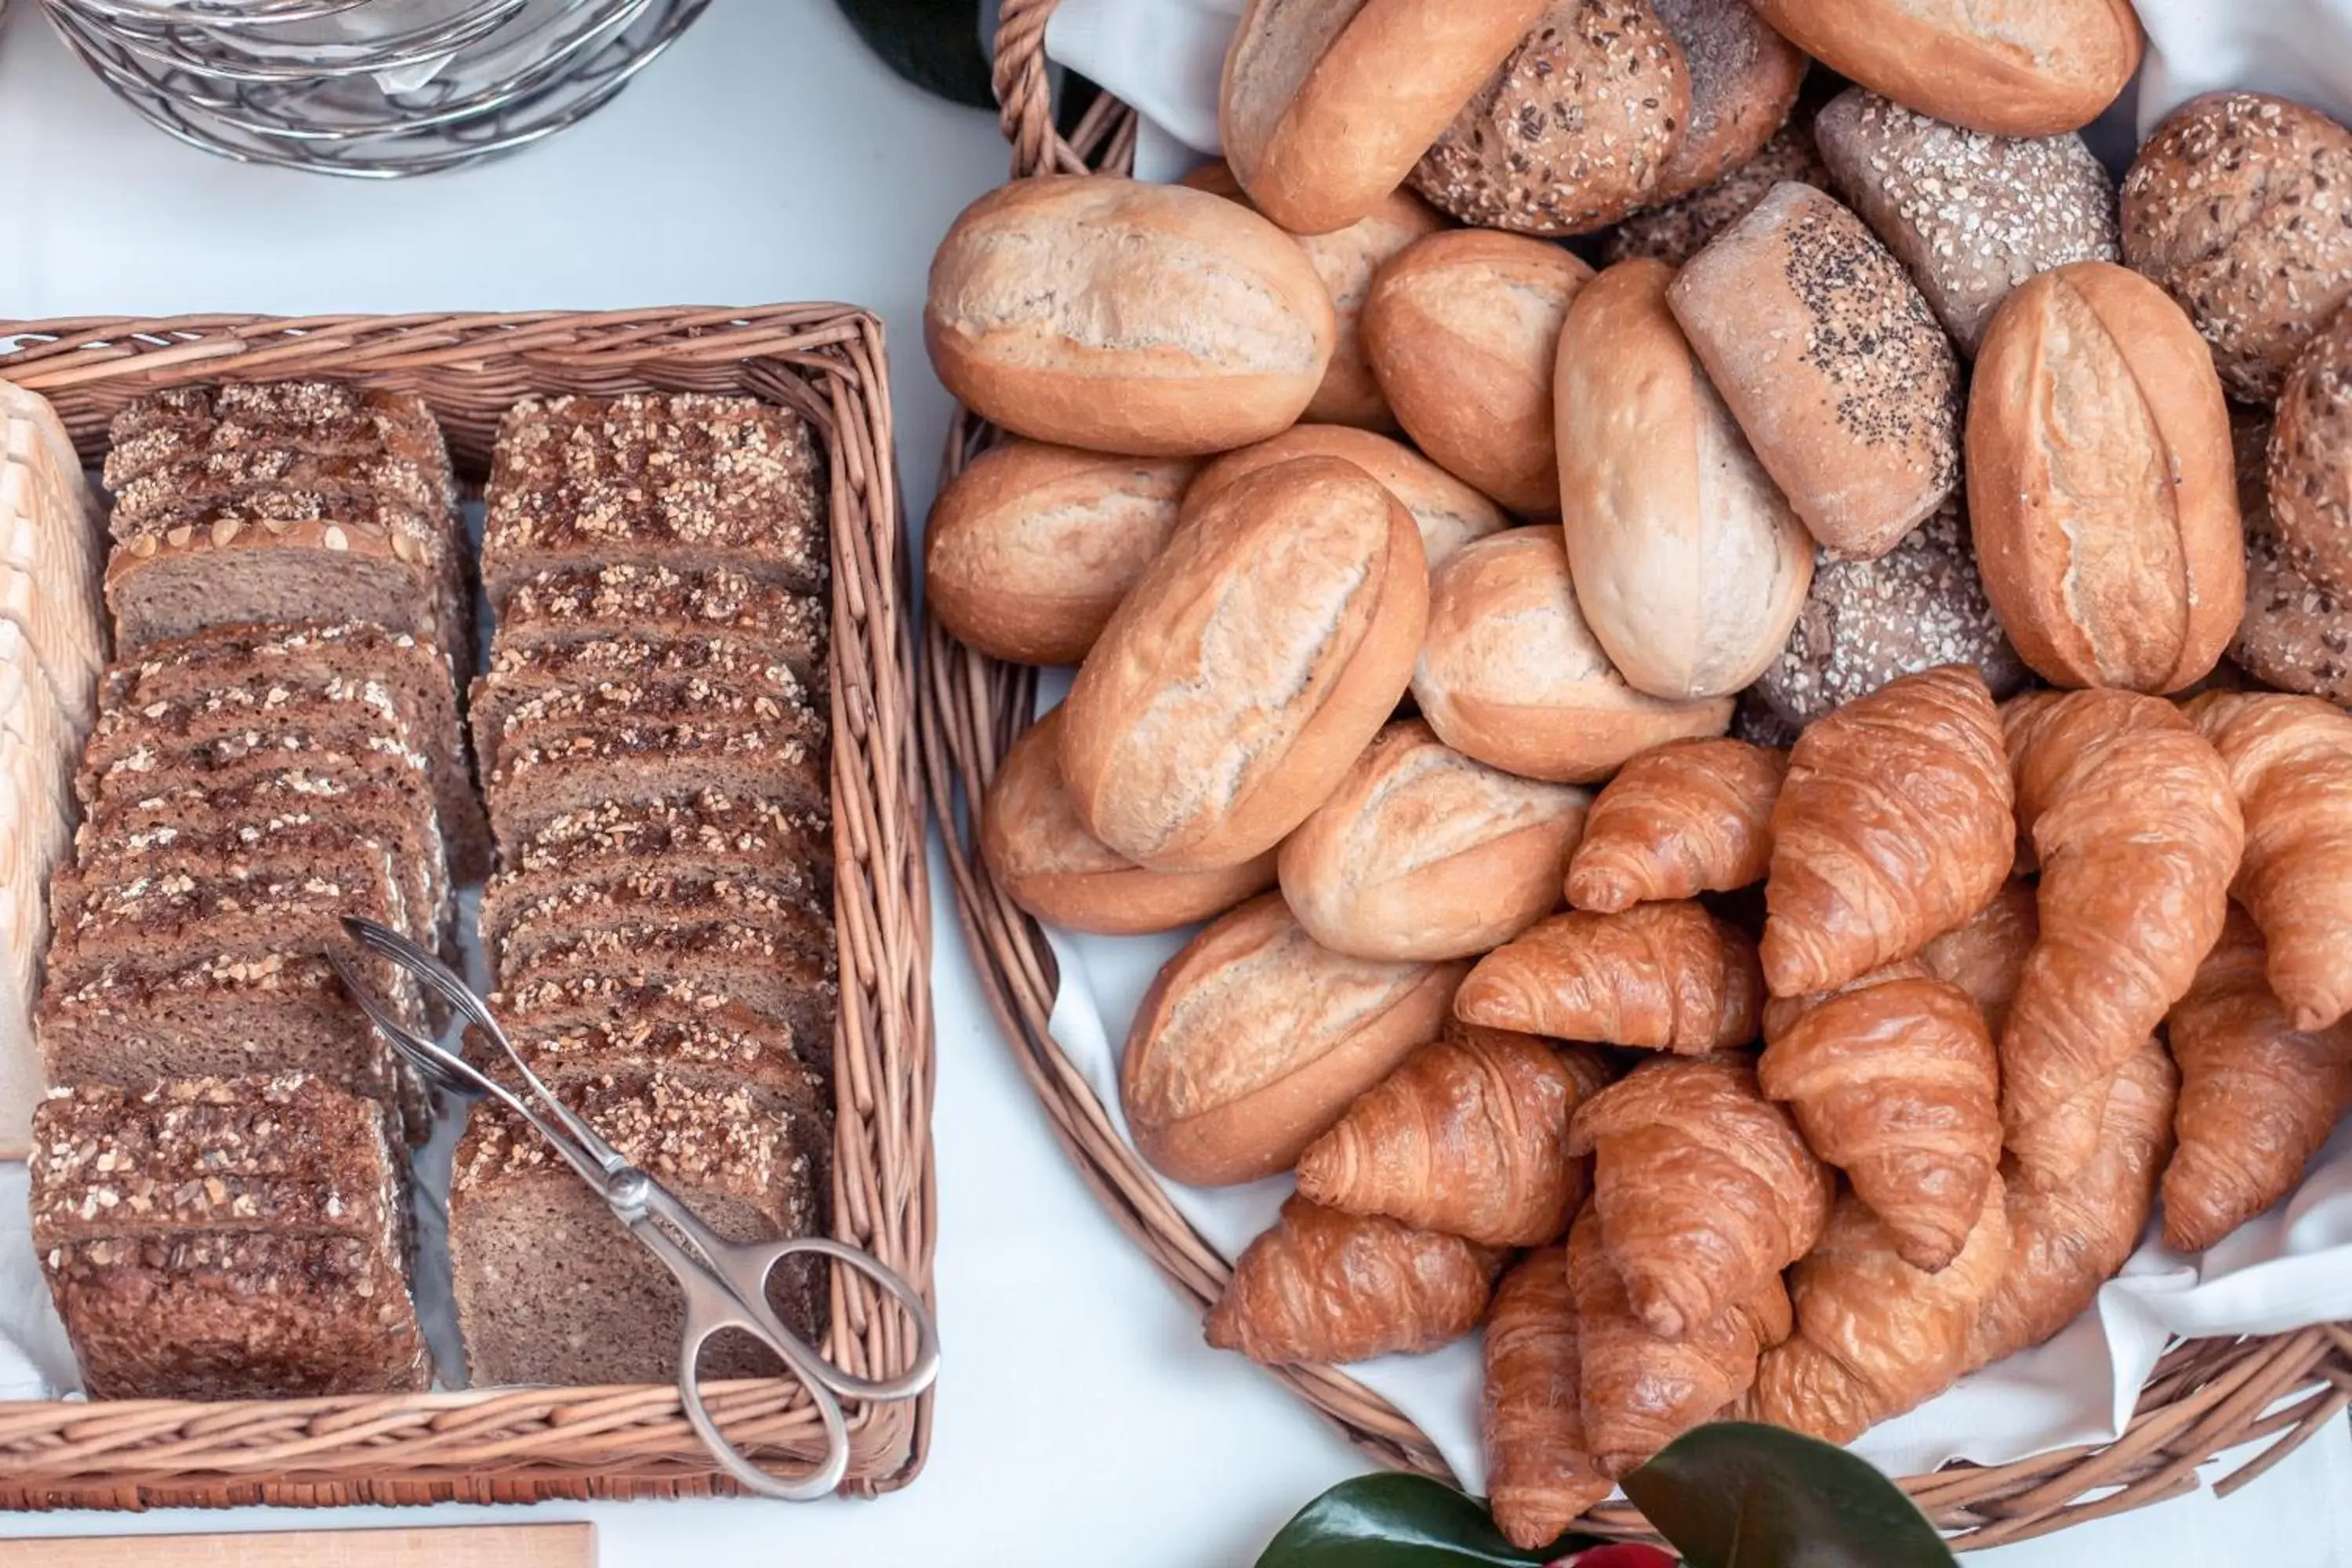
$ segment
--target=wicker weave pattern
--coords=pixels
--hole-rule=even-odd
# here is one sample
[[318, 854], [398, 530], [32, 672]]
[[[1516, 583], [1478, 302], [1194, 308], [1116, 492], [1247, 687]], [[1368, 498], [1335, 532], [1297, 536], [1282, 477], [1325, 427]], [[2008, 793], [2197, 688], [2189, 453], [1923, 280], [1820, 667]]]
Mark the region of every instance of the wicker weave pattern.
[[[1103, 1106], [1050, 1033], [1057, 966], [1040, 929], [994, 885], [980, 858], [970, 812], [1034, 710], [1035, 672], [988, 659], [959, 643], [932, 619], [928, 624], [921, 731], [934, 807], [943, 825], [958, 913], [976, 970], [1005, 1039], [1087, 1184], [1187, 1300], [1204, 1310], [1229, 1278], [1229, 1263], [1168, 1201], [1155, 1177], [1113, 1131]], [[2328, 1325], [2279, 1337], [2179, 1343], [2156, 1369], [2126, 1434], [2114, 1445], [2062, 1451], [1999, 1468], [1955, 1467], [1903, 1484], [1962, 1549], [1990, 1548], [2193, 1490], [2198, 1467], [2222, 1451], [2269, 1438], [2269, 1447], [2216, 1487], [2225, 1494], [2256, 1478], [2352, 1404], [2352, 1325]], [[1043, 39], [1055, 0], [1003, 0], [994, 75], [1017, 176], [1130, 169], [1135, 143], [1134, 112], [1106, 95], [1088, 107], [1066, 140], [1055, 129]], [[1302, 1366], [1269, 1370], [1378, 1463], [1453, 1479], [1427, 1437], [1383, 1400], [1335, 1367]], [[965, 413], [952, 433], [945, 470], [950, 477], [989, 441], [991, 432]], [[1590, 1522], [1603, 1533], [1651, 1540], [1638, 1513], [1622, 1506], [1599, 1511]]]
[[[841, 1010], [837, 1034], [834, 1235], [867, 1249], [929, 1293], [937, 1201], [929, 1123], [934, 1075], [929, 992], [929, 936], [903, 536], [882, 329], [871, 315], [837, 305], [571, 314], [0, 322], [0, 374], [54, 401], [88, 459], [98, 457], [112, 414], [139, 395], [187, 382], [320, 376], [417, 392], [436, 407], [463, 471], [478, 481], [504, 409], [527, 394], [614, 394], [651, 389], [752, 393], [794, 408], [812, 422], [832, 459], [834, 767]], [[0, 1508], [297, 1505], [711, 1495], [730, 1491], [682, 1417], [675, 1388], [643, 1386], [234, 1403], [0, 1403]], [[756, 1457], [789, 1467], [823, 1452], [819, 1422], [793, 1383], [761, 1380], [706, 1386], [706, 1398], [733, 1439]], [[929, 1447], [929, 1397], [918, 1405], [853, 1410], [849, 1490], [868, 1494], [912, 1480]], [[862, 1281], [835, 1272], [828, 1352], [850, 1372], [877, 1376], [905, 1366], [908, 1330]]]

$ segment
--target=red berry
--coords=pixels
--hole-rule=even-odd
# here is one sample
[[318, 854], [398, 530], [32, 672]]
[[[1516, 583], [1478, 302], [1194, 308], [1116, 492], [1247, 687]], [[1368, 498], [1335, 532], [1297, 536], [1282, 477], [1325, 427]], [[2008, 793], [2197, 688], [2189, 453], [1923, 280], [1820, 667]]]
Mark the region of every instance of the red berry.
[[1574, 1568], [1677, 1568], [1678, 1559], [1655, 1547], [1636, 1543], [1613, 1543], [1591, 1549], [1564, 1561]]

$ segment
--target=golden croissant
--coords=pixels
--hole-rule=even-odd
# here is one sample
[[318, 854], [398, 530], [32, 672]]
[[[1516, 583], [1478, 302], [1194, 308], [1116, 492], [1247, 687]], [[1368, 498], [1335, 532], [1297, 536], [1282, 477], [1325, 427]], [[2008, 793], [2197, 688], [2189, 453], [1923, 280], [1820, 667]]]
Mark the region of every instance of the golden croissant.
[[1749, 1294], [1679, 1340], [1655, 1335], [1633, 1309], [1621, 1276], [1611, 1262], [1596, 1216], [1588, 1209], [1570, 1229], [1567, 1272], [1576, 1303], [1581, 1375], [1580, 1401], [1586, 1447], [1599, 1469], [1613, 1478], [1637, 1468], [1682, 1434], [1715, 1417], [1747, 1389], [1756, 1374], [1759, 1354], [1788, 1337], [1791, 1324], [1789, 1297], [1778, 1274], [1768, 1275]]
[[1931, 938], [1959, 926], [1988, 901], [2009, 874], [2015, 857], [2011, 782], [1997, 711], [1980, 674], [1970, 666], [1946, 666], [1899, 679], [1812, 723], [1798, 739], [1770, 824], [1773, 840], [1760, 961], [1772, 994], [1787, 996], [1830, 991], [1893, 960], [1912, 955]]
[[1347, 1215], [1294, 1196], [1285, 1203], [1277, 1223], [1245, 1248], [1206, 1321], [1206, 1342], [1265, 1364], [1363, 1360], [1388, 1353], [1427, 1352], [1462, 1337], [1478, 1325], [1506, 1254], [1457, 1237], [1417, 1230], [1386, 1218]]
[[1580, 1412], [1580, 1322], [1563, 1246], [1553, 1246], [1528, 1254], [1496, 1288], [1485, 1333], [1482, 1421], [1490, 1506], [1496, 1527], [1517, 1546], [1533, 1551], [1555, 1541], [1579, 1515], [1612, 1494], [1614, 1482], [1596, 1466], [1588, 1450]]
[[2026, 961], [2000, 1045], [2005, 1134], [2021, 1182], [2041, 1191], [2074, 1177], [2095, 1154], [2105, 1093], [2117, 1069], [2189, 988], [2199, 963], [2221, 934], [2243, 841], [2242, 818], [2220, 756], [2170, 702], [2118, 689], [2021, 696], [2003, 710], [2018, 788], [2019, 815], [2042, 868], [2037, 895], [2041, 935]]
[[1601, 792], [1588, 814], [1583, 836], [1569, 862], [1564, 891], [1573, 908], [1618, 913], [1640, 902], [1690, 899], [1702, 892], [1736, 889], [1761, 880], [1769, 866], [1770, 816], [1789, 763], [1785, 751], [1718, 737], [1671, 742], [1634, 757]]
[[1611, 1076], [1605, 1058], [1588, 1047], [1561, 1048], [1536, 1037], [1455, 1023], [1444, 1038], [1418, 1050], [1387, 1079], [1359, 1098], [1337, 1124], [1303, 1152], [1297, 1167], [1298, 1191], [1314, 1203], [1354, 1213], [1385, 1215], [1411, 1226], [1502, 1247], [1540, 1246], [1561, 1238], [1589, 1184], [1589, 1162], [1569, 1158], [1564, 1150], [1570, 1114]]
[[2038, 940], [2040, 930], [2034, 885], [2022, 879], [2012, 879], [1965, 925], [1928, 942], [1917, 957], [1927, 974], [1958, 987], [1978, 1005], [1989, 1030], [1997, 1041], [2002, 1033], [2029, 953]]
[[2187, 712], [2223, 758], [2244, 815], [2246, 842], [2234, 891], [2267, 940], [2269, 982], [2296, 1029], [2324, 1029], [2352, 1013], [2352, 716], [2321, 699], [2272, 693], [2213, 693], [2193, 700]]
[[1570, 1152], [1595, 1154], [1591, 1210], [1636, 1313], [1654, 1334], [1679, 1340], [1754, 1294], [1765, 1282], [1811, 1249], [1828, 1220], [1835, 1191], [1832, 1173], [1809, 1149], [1785, 1110], [1763, 1097], [1751, 1067], [1738, 1058], [1654, 1058], [1587, 1100], [1570, 1121]]
[[2244, 910], [2233, 910], [2221, 941], [2200, 966], [2194, 985], [2168, 1016], [2168, 1035], [2179, 1076], [2175, 1151], [2162, 1178], [2166, 1242], [2179, 1251], [2203, 1251], [2292, 1191], [2352, 1100], [2352, 1019], [2313, 1031], [2296, 1029], [2266, 975], [2264, 939]]
[[1753, 943], [1745, 933], [1691, 901], [1642, 904], [1617, 915], [1574, 911], [1548, 918], [1478, 962], [1455, 994], [1455, 1016], [1476, 1025], [1563, 1038], [1695, 1054], [1753, 1041], [1763, 992]]

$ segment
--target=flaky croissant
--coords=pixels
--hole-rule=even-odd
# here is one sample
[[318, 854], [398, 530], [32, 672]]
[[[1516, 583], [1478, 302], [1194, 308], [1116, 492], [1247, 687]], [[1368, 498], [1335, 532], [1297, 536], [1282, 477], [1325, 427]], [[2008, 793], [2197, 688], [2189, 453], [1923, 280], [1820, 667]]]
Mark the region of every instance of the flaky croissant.
[[2136, 1249], [2147, 1224], [2170, 1141], [2178, 1079], [2171, 1058], [2153, 1037], [2138, 1047], [2119, 1071], [2105, 1103], [2096, 1154], [2072, 1181], [2051, 1192], [2036, 1193], [2012, 1184], [2004, 1190], [2011, 1247], [1998, 1287], [1980, 1311], [1970, 1337], [1967, 1364], [1972, 1369], [2048, 1340], [2080, 1316]]
[[1757, 1065], [1764, 1094], [1790, 1107], [1808, 1143], [1821, 1158], [1845, 1171], [1857, 1197], [1880, 1218], [1903, 1261], [1927, 1272], [1939, 1271], [1954, 1260], [1979, 1221], [2000, 1157], [2000, 1086], [1996, 1047], [1975, 1002], [1956, 987], [1920, 974], [1896, 974], [1823, 999], [1784, 1026], [1775, 1015], [1770, 1041]]
[[2179, 1076], [2175, 1151], [2162, 1178], [2166, 1241], [2178, 1251], [2203, 1251], [2292, 1191], [2352, 1100], [2352, 1019], [2315, 1031], [2296, 1030], [2266, 975], [2264, 939], [2243, 910], [2233, 910], [2221, 940], [2200, 966], [2189, 994], [2170, 1010], [2167, 1033]]
[[1244, 1249], [1222, 1296], [1206, 1317], [1206, 1342], [1265, 1364], [1360, 1361], [1388, 1353], [1429, 1352], [1476, 1328], [1507, 1255], [1455, 1237], [1415, 1229], [1383, 1217], [1346, 1215], [1295, 1195], [1285, 1203], [1278, 1222]]
[[2026, 695], [2003, 710], [2018, 788], [2019, 815], [2042, 868], [2037, 895], [2041, 935], [2026, 962], [2000, 1043], [2005, 1137], [2021, 1183], [2041, 1191], [2074, 1177], [2094, 1155], [2105, 1094], [2116, 1072], [2189, 987], [2199, 963], [2221, 933], [2243, 841], [2242, 818], [2220, 756], [2173, 705], [2157, 697], [2105, 689]]
[[2224, 761], [2244, 815], [2245, 847], [2233, 890], [2263, 932], [2268, 946], [2268, 980], [2296, 1029], [2324, 1029], [2352, 1013], [2352, 715], [2318, 698], [2263, 693], [2215, 693], [2194, 699], [2186, 710]]
[[1840, 1444], [1942, 1392], [1968, 1370], [1971, 1335], [1980, 1312], [1998, 1289], [2011, 1245], [2000, 1184], [1996, 1177], [1965, 1246], [1948, 1268], [1930, 1275], [1901, 1260], [1885, 1225], [1851, 1194], [1843, 1198], [1819, 1246], [1790, 1272], [1789, 1288], [1796, 1327], [1786, 1342], [1765, 1352], [1739, 1414]]
[[1830, 991], [1895, 959], [1915, 954], [1927, 940], [1962, 924], [1997, 891], [2014, 862], [2012, 787], [1997, 711], [1980, 674], [1971, 666], [1945, 666], [1899, 679], [1811, 725], [1796, 742], [1770, 826], [1773, 840], [1760, 960], [1769, 989], [1782, 996]]
[[1591, 1210], [1635, 1311], [1652, 1332], [1678, 1340], [1752, 1295], [1769, 1279], [1811, 1249], [1826, 1225], [1836, 1189], [1830, 1171], [1809, 1149], [1785, 1110], [1763, 1097], [1752, 1068], [1740, 1058], [1654, 1058], [1587, 1100], [1570, 1121], [1570, 1152], [1596, 1155]]
[[1735, 889], [1761, 880], [1769, 866], [1771, 812], [1789, 763], [1786, 752], [1718, 737], [1670, 742], [1635, 757], [1602, 789], [1588, 814], [1583, 836], [1569, 862], [1564, 891], [1573, 908], [1601, 912], [1621, 912], [1638, 902], [1690, 899], [1702, 892]]
[[2034, 886], [2021, 878], [2010, 879], [1986, 906], [1961, 927], [1928, 942], [1917, 957], [1927, 974], [1958, 987], [1976, 1002], [1994, 1039], [2000, 1038], [2028, 956], [2038, 939], [2040, 930]]
[[1611, 1076], [1605, 1058], [1587, 1047], [1559, 1047], [1533, 1036], [1454, 1023], [1444, 1038], [1419, 1049], [1388, 1078], [1355, 1100], [1339, 1123], [1304, 1152], [1297, 1166], [1298, 1192], [1315, 1203], [1353, 1213], [1382, 1215], [1411, 1226], [1503, 1247], [1541, 1246], [1559, 1239], [1589, 1187], [1589, 1161], [1569, 1158], [1564, 1149], [1571, 1111]]
[[1600, 1470], [1613, 1478], [1637, 1468], [1682, 1434], [1717, 1416], [1748, 1387], [1756, 1374], [1759, 1353], [1786, 1339], [1791, 1329], [1790, 1300], [1779, 1275], [1769, 1275], [1749, 1294], [1679, 1340], [1659, 1337], [1633, 1311], [1621, 1276], [1610, 1260], [1597, 1217], [1589, 1208], [1571, 1227], [1566, 1272], [1576, 1301], [1581, 1377], [1579, 1399], [1587, 1448]]
[[1574, 911], [1548, 918], [1478, 962], [1455, 994], [1455, 1015], [1467, 1023], [1556, 1037], [1695, 1054], [1750, 1042], [1755, 1037], [1763, 989], [1753, 944], [1746, 934], [1690, 901], [1641, 904], [1618, 915]]
[[1579, 1318], [1563, 1246], [1553, 1246], [1528, 1254], [1505, 1276], [1495, 1290], [1484, 1341], [1485, 1373], [1482, 1422], [1490, 1507], [1496, 1527], [1516, 1545], [1529, 1551], [1550, 1544], [1583, 1512], [1612, 1495], [1614, 1482], [1596, 1466], [1588, 1450], [1580, 1411], [1581, 1377]]

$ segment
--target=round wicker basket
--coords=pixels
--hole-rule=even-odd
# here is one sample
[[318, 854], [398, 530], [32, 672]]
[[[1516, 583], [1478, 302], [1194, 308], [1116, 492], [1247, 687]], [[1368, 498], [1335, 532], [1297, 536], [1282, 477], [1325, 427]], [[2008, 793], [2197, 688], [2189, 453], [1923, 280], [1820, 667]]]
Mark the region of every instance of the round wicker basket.
[[[1112, 1215], [1186, 1298], [1205, 1311], [1229, 1278], [1229, 1261], [1171, 1205], [1155, 1176], [1114, 1131], [1100, 1101], [1049, 1030], [1059, 973], [1043, 931], [995, 886], [979, 858], [970, 809], [1034, 711], [1036, 672], [975, 653], [928, 618], [919, 720], [929, 787], [943, 830], [956, 909], [981, 985], [1007, 1043], [1081, 1174]], [[2124, 1436], [2113, 1444], [2064, 1449], [2000, 1467], [1956, 1465], [1901, 1483], [1960, 1550], [1992, 1547], [2156, 1502], [2196, 1489], [2199, 1468], [2231, 1449], [2264, 1445], [2215, 1485], [2223, 1496], [2251, 1482], [2352, 1405], [2352, 1322], [2267, 1337], [2187, 1341], [2174, 1345], [2154, 1372]], [[1102, 94], [1059, 129], [1043, 36], [1057, 0], [1003, 0], [993, 75], [1014, 176], [1127, 171], [1132, 164], [1137, 118], [1128, 107]], [[1378, 1463], [1454, 1480], [1430, 1440], [1407, 1418], [1339, 1367], [1307, 1365], [1268, 1370]], [[952, 477], [992, 437], [987, 426], [961, 411], [951, 432], [942, 477]], [[1653, 1540], [1638, 1512], [1619, 1503], [1598, 1510], [1585, 1523], [1599, 1534]]]

